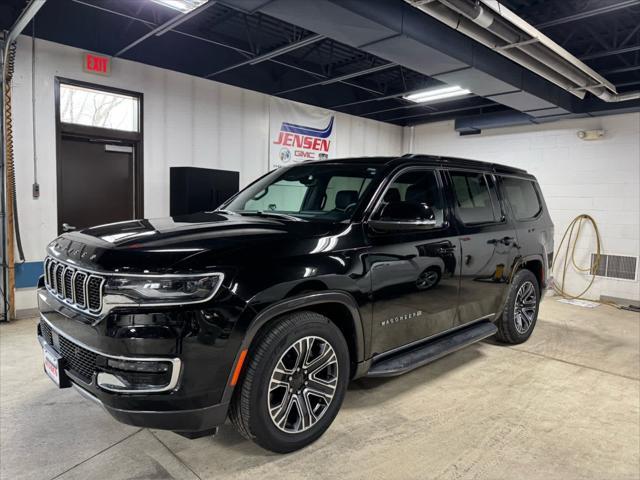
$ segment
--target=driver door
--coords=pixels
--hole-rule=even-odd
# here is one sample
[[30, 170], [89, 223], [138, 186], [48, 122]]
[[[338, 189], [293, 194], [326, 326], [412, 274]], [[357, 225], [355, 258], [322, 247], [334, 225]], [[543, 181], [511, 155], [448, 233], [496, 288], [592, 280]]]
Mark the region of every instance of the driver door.
[[369, 258], [372, 282], [373, 317], [371, 354], [380, 354], [435, 335], [452, 328], [457, 308], [460, 274], [460, 256], [458, 238], [450, 220], [450, 212], [444, 201], [443, 186], [439, 172], [434, 169], [410, 167], [398, 173], [390, 183], [370, 218], [375, 221], [385, 206], [391, 202], [410, 202], [430, 207], [435, 217], [435, 225], [406, 230], [390, 231], [378, 231], [369, 224], [367, 230], [370, 252]]

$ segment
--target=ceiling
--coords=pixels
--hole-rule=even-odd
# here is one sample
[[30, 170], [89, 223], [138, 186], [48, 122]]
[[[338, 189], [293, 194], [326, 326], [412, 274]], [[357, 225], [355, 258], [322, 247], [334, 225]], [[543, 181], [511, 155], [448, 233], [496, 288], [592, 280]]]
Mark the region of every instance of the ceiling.
[[[521, 86], [506, 88], [498, 95], [472, 94], [463, 98], [424, 105], [412, 103], [402, 98], [402, 93], [443, 84], [449, 70], [467, 76], [477, 71], [459, 63], [464, 54], [456, 55], [455, 49], [462, 51], [474, 42], [447, 27], [430, 24], [435, 21], [400, 0], [321, 0], [229, 0], [214, 2], [174, 28], [158, 35], [156, 29], [178, 15], [177, 11], [146, 0], [49, 0], [35, 17], [35, 37], [185, 73], [289, 99], [404, 126], [449, 119], [481, 118], [507, 118], [512, 114], [544, 120], [568, 115], [583, 116], [605, 112], [618, 108], [640, 110], [639, 101], [604, 106], [595, 96], [582, 101], [539, 78], [522, 77]], [[504, 4], [616, 85], [619, 92], [640, 89], [640, 0], [501, 0]], [[414, 19], [416, 25], [434, 38], [428, 39], [431, 57], [410, 43], [398, 44], [395, 39], [405, 36], [392, 32], [382, 41], [366, 41], [370, 36], [390, 28], [395, 11]], [[478, 51], [486, 56], [487, 68], [477, 67], [483, 76], [489, 72], [503, 84], [509, 71], [524, 75], [515, 64], [477, 44]], [[26, 4], [26, 0], [0, 0], [0, 29], [9, 29]], [[522, 104], [531, 97], [544, 96], [546, 103], [534, 103], [529, 114]], [[355, 25], [364, 18], [361, 26], [345, 35], [344, 24]], [[438, 44], [447, 56], [438, 55]], [[147, 39], [134, 43], [152, 32]], [[24, 33], [31, 34], [30, 24]]]

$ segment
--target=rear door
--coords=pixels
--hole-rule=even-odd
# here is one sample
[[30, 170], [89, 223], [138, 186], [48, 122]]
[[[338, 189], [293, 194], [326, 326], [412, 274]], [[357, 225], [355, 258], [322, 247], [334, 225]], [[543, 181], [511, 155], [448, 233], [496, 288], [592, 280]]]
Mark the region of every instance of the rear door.
[[460, 246], [461, 264], [459, 304], [454, 326], [460, 326], [483, 318], [492, 318], [501, 308], [507, 292], [512, 268], [518, 253], [518, 247], [515, 230], [505, 214], [505, 209], [497, 190], [495, 177], [491, 173], [469, 170], [449, 170], [447, 177], [452, 203], [454, 207], [454, 217], [459, 233], [458, 241]]
[[381, 196], [374, 211], [373, 219], [387, 201], [404, 201], [425, 203], [433, 209], [437, 223], [436, 227], [428, 230], [377, 232], [369, 228], [367, 233], [370, 246], [369, 259], [372, 281], [373, 319], [371, 352], [375, 355], [386, 352], [435, 335], [452, 328], [456, 312], [460, 272], [458, 239], [449, 217], [451, 212], [444, 201], [443, 186], [440, 173], [435, 169], [411, 167], [403, 170], [395, 175]]
[[510, 208], [522, 256], [527, 258], [527, 260], [536, 259], [540, 261], [543, 268], [539, 278], [545, 281], [553, 252], [553, 238], [554, 234], [553, 225], [547, 211], [543, 198], [536, 181], [532, 178], [525, 178], [507, 175], [501, 175], [498, 179], [501, 192]]

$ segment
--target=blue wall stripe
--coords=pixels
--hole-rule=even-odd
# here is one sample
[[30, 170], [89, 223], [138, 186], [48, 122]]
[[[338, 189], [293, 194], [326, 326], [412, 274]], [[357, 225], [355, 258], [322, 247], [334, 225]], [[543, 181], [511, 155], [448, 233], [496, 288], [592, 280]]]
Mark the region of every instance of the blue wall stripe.
[[43, 273], [43, 262], [41, 261], [36, 262], [16, 263], [15, 266], [15, 284], [16, 288], [23, 288], [36, 287], [39, 278]]

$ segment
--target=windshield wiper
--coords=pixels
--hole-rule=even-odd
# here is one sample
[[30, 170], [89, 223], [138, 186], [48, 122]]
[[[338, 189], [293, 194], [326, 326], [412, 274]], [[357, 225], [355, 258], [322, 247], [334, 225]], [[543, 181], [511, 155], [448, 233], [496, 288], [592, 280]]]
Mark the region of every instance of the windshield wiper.
[[298, 222], [305, 221], [305, 220], [294, 216], [276, 212], [268, 211], [238, 211], [240, 215], [253, 216], [276, 217]]

